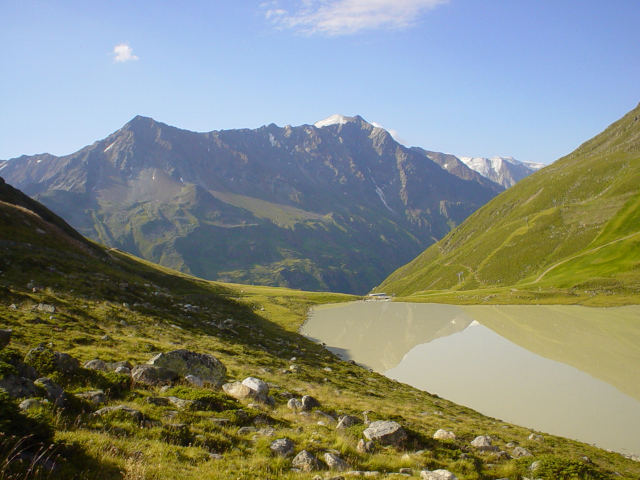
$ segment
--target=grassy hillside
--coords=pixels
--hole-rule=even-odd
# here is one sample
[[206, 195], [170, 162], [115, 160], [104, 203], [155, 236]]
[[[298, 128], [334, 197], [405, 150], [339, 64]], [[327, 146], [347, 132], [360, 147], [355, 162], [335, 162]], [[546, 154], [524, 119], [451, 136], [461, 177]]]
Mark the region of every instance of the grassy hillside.
[[[0, 350], [0, 383], [8, 378], [26, 361], [63, 387], [71, 399], [63, 409], [49, 402], [26, 412], [18, 411], [15, 401], [0, 393], [0, 478], [189, 479], [312, 478], [315, 474], [330, 475], [329, 470], [305, 473], [291, 471], [292, 459], [274, 456], [268, 447], [274, 439], [289, 438], [295, 443], [295, 454], [305, 449], [321, 459], [325, 452], [335, 452], [355, 470], [380, 472], [380, 479], [410, 467], [417, 478], [420, 469], [448, 469], [463, 480], [509, 478], [513, 480], [526, 476], [534, 459], [540, 461], [536, 478], [567, 478], [572, 471], [581, 479], [617, 478], [631, 479], [640, 477], [640, 463], [588, 445], [544, 434], [544, 441], [528, 438], [532, 431], [493, 419], [337, 359], [320, 346], [296, 334], [312, 305], [354, 299], [345, 295], [214, 283], [193, 278], [96, 245], [88, 246], [63, 232], [64, 224], [52, 217], [50, 221], [28, 209], [3, 200], [0, 204], [0, 328], [13, 330], [10, 346]], [[227, 366], [227, 382], [253, 376], [268, 382], [275, 404], [236, 400], [220, 390], [190, 385], [182, 379], [167, 390], [134, 382], [126, 375], [80, 368], [69, 374], [46, 361], [35, 361], [27, 353], [38, 345], [71, 355], [83, 365], [87, 360], [125, 361], [141, 365], [157, 353], [183, 349], [214, 355]], [[356, 448], [365, 426], [361, 424], [340, 431], [321, 411], [334, 416], [349, 414], [362, 418], [365, 410], [373, 420], [395, 420], [407, 430], [408, 440], [396, 446], [379, 446], [369, 454]], [[305, 414], [287, 408], [287, 399], [308, 394], [319, 400], [320, 406]], [[478, 435], [490, 435], [497, 450], [509, 453], [481, 452], [469, 444]], [[102, 407], [120, 405], [139, 411], [144, 417], [132, 418], [121, 411], [98, 417], [94, 412]], [[163, 405], [159, 400], [171, 397], [200, 401], [194, 409]], [[80, 398], [83, 393], [98, 389], [105, 391], [106, 399], [98, 406]], [[434, 440], [433, 433], [439, 429], [455, 432], [455, 440]], [[511, 458], [515, 444], [529, 450], [534, 457]], [[43, 304], [56, 308], [48, 313]], [[26, 472], [32, 466], [41, 473]]]
[[569, 155], [523, 180], [485, 205], [442, 240], [428, 249], [414, 261], [396, 271], [376, 289], [401, 296], [439, 294], [436, 298], [473, 303], [484, 300], [515, 303], [548, 301], [586, 304], [639, 303], [640, 296], [640, 106]]

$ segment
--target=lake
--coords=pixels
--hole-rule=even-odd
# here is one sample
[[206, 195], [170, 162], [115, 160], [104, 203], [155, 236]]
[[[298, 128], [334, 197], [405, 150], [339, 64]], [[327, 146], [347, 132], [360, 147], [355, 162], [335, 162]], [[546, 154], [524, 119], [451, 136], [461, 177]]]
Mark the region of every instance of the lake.
[[489, 416], [544, 432], [574, 439], [626, 454], [640, 454], [640, 306], [597, 308], [574, 306], [462, 306], [374, 301], [322, 306], [314, 309], [301, 332], [313, 340], [326, 343], [328, 349], [344, 359], [351, 359], [384, 375], [474, 409]]

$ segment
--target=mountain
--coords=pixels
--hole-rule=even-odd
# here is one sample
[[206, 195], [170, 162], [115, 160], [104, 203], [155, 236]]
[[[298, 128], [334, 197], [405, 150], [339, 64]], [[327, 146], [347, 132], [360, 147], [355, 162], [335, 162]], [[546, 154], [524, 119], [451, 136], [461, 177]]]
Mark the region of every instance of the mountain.
[[246, 129], [194, 133], [139, 116], [111, 135], [70, 155], [59, 157], [47, 154], [19, 157], [2, 163], [0, 172], [8, 182], [54, 210], [86, 237], [166, 266], [207, 279], [364, 294], [396, 268], [414, 258], [501, 191], [501, 187], [467, 171], [467, 175], [449, 173], [424, 154], [398, 144], [386, 130], [371, 125], [360, 117], [336, 115], [315, 124], [281, 128], [273, 124], [253, 130]]
[[459, 157], [460, 160], [471, 169], [477, 172], [483, 176], [507, 188], [512, 186], [525, 177], [546, 166], [545, 164], [533, 162], [525, 162], [519, 161], [511, 157], [501, 157], [497, 156], [492, 158], [470, 157]]
[[[113, 480], [130, 479], [165, 479], [310, 478], [336, 455], [349, 462], [349, 468], [372, 477], [406, 468], [448, 470], [460, 478], [524, 477], [535, 460], [540, 478], [587, 478], [632, 480], [640, 477], [640, 462], [575, 441], [544, 434], [544, 442], [529, 439], [532, 430], [500, 421], [337, 358], [322, 346], [297, 333], [311, 306], [354, 300], [351, 296], [264, 287], [229, 285], [205, 281], [143, 261], [125, 253], [86, 241], [53, 213], [0, 180], [0, 427], [0, 461], [3, 478], [36, 478]], [[357, 447], [366, 425], [336, 429], [338, 415], [352, 415], [361, 420], [366, 409], [371, 421], [395, 421], [407, 434], [399, 446], [376, 445], [374, 452]], [[187, 368], [199, 377], [207, 373], [209, 354], [225, 367], [220, 380], [236, 387], [224, 390], [171, 370], [186, 368], [174, 363], [169, 370], [146, 363], [162, 357], [192, 359]], [[490, 435], [494, 448], [515, 453], [513, 445], [524, 446], [533, 456], [524, 459], [503, 455], [488, 456], [469, 444], [479, 435]], [[314, 472], [299, 473], [293, 456], [305, 457], [305, 450]], [[284, 458], [271, 450], [287, 438], [294, 453]], [[432, 438], [439, 428], [455, 432], [455, 439], [440, 440]], [[287, 407], [292, 397], [299, 401], [306, 395], [304, 413]], [[158, 385], [139, 371], [168, 375]], [[244, 379], [245, 385], [261, 386], [263, 393], [236, 385]]]
[[565, 157], [520, 181], [474, 213], [457, 228], [414, 260], [389, 276], [376, 290], [405, 295], [435, 291], [457, 292], [459, 298], [477, 302], [498, 295], [494, 292], [488, 297], [480, 292], [464, 295], [465, 291], [507, 287], [512, 289], [500, 298], [505, 302], [538, 301], [560, 293], [573, 302], [596, 302], [598, 297], [615, 296], [621, 303], [638, 302], [640, 291], [640, 105], [621, 119]]

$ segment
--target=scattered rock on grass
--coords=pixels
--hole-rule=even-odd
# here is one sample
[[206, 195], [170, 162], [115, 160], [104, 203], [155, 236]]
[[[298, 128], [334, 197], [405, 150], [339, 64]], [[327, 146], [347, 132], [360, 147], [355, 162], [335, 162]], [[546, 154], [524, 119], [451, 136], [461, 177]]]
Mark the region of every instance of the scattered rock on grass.
[[435, 432], [435, 433], [433, 437], [434, 439], [447, 440], [454, 440], [456, 439], [456, 435], [452, 432], [446, 431], [444, 429], [440, 429]]
[[304, 472], [309, 472], [320, 469], [321, 465], [318, 459], [312, 454], [306, 450], [301, 450], [294, 458], [292, 462], [292, 467], [300, 470]]
[[348, 470], [351, 468], [349, 464], [337, 455], [330, 452], [324, 453], [324, 460], [328, 467], [333, 470], [344, 471]]
[[270, 446], [270, 450], [276, 455], [287, 457], [292, 455], [294, 450], [294, 443], [290, 439], [286, 438], [282, 438], [273, 441]]
[[447, 470], [441, 469], [432, 471], [426, 470], [421, 471], [421, 478], [424, 480], [459, 480], [454, 474]]
[[175, 371], [159, 366], [147, 364], [135, 366], [132, 372], [132, 379], [136, 382], [152, 386], [156, 386], [169, 385], [176, 381], [179, 377]]
[[401, 425], [394, 421], [373, 421], [363, 433], [367, 439], [384, 445], [391, 445], [398, 444], [406, 440], [407, 435]]
[[155, 356], [147, 362], [148, 364], [166, 368], [172, 370], [182, 376], [193, 375], [198, 377], [207, 383], [210, 383], [218, 387], [223, 384], [226, 377], [226, 367], [217, 358], [212, 355], [194, 352], [184, 349], [180, 349], [165, 353], [161, 353]]

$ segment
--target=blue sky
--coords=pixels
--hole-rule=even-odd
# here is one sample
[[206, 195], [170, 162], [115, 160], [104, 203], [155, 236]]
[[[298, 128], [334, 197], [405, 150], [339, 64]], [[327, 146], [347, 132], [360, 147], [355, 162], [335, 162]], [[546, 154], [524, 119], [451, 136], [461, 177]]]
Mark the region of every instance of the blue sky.
[[258, 127], [265, 124], [290, 125], [310, 124], [336, 113], [361, 116], [390, 130], [405, 144], [465, 156], [513, 156], [520, 160], [548, 163], [568, 153], [640, 103], [640, 0], [333, 0], [181, 1], [5, 0], [0, 3], [0, 111], [0, 159], [45, 152], [63, 156], [109, 135], [139, 113], [178, 127], [198, 131]]

